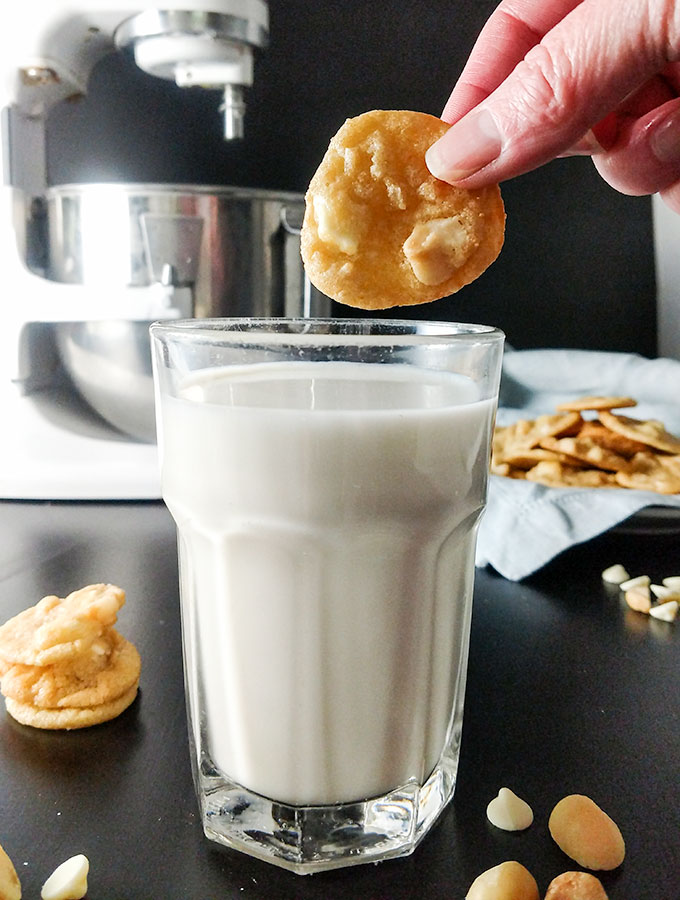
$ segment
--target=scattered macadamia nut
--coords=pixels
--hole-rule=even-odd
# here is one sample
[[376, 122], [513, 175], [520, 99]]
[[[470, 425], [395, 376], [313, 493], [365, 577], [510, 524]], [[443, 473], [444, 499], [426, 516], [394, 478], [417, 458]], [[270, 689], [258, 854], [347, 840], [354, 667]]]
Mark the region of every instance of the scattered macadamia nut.
[[55, 869], [42, 887], [41, 896], [42, 900], [81, 900], [86, 894], [88, 889], [87, 880], [89, 869], [89, 861], [84, 855], [80, 854], [68, 859]]
[[21, 900], [22, 892], [19, 879], [13, 864], [11, 860], [4, 849], [0, 845], [0, 900]]
[[539, 893], [537, 883], [529, 871], [521, 863], [514, 861], [507, 861], [485, 871], [476, 878], [470, 887], [466, 896], [466, 900], [539, 900]]
[[622, 863], [625, 856], [625, 843], [618, 826], [592, 799], [584, 795], [574, 794], [565, 797], [556, 804], [550, 816], [548, 825], [550, 833], [561, 850], [582, 867], [593, 870], [611, 870], [616, 868]]
[[680, 576], [666, 576], [660, 584], [652, 583], [649, 575], [642, 575], [622, 581], [617, 580], [627, 573], [622, 564], [616, 564], [604, 570], [602, 574], [603, 581], [618, 585], [628, 606], [635, 611], [649, 615], [659, 621], [673, 623], [676, 619], [680, 610]]
[[498, 794], [487, 806], [487, 817], [491, 824], [502, 830], [509, 831], [525, 830], [533, 823], [533, 811], [529, 805], [508, 788], [502, 787]]
[[630, 576], [622, 564], [615, 564], [602, 571], [602, 580], [608, 583], [618, 585], [629, 580]]
[[566, 872], [558, 876], [551, 882], [543, 900], [608, 900], [607, 894], [598, 878], [589, 873], [578, 871], [574, 872]]

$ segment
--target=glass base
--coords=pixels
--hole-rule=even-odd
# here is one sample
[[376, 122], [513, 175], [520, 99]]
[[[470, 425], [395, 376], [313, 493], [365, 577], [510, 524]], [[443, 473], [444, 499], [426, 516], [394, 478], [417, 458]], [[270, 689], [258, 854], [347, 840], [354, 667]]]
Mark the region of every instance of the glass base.
[[444, 757], [424, 784], [409, 783], [383, 796], [362, 801], [326, 806], [288, 806], [260, 796], [225, 778], [205, 758], [197, 777], [204, 831], [209, 839], [299, 874], [306, 874], [409, 855], [433, 825], [453, 794], [458, 760]]

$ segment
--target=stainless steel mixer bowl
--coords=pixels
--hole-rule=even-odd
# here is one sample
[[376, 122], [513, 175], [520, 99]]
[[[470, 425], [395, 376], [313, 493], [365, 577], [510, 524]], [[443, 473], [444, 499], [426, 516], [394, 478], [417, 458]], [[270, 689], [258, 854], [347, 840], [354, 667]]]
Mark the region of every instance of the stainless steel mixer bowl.
[[[305, 277], [300, 255], [300, 234], [305, 199], [299, 194], [243, 188], [140, 184], [84, 184], [53, 186], [45, 196], [48, 256], [46, 274], [53, 281], [92, 286], [93, 304], [97, 297], [97, 285], [143, 288], [160, 281], [191, 289], [193, 317], [249, 316], [328, 316], [332, 301], [312, 287]], [[112, 310], [112, 318], [54, 325], [62, 362], [78, 392], [108, 423], [139, 440], [155, 440], [148, 321], [120, 320]]]
[[149, 342], [149, 322], [120, 320], [97, 322], [69, 322], [56, 325], [56, 340], [63, 365], [78, 392], [94, 411], [121, 432], [142, 442], [156, 442], [153, 383]]

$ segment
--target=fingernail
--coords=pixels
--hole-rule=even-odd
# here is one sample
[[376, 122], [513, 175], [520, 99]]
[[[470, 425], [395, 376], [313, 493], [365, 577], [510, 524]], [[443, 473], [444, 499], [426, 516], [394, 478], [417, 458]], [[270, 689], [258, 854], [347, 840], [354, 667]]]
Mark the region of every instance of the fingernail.
[[447, 133], [430, 147], [426, 153], [426, 163], [430, 171], [435, 177], [448, 182], [458, 181], [480, 170], [493, 161], [501, 154], [502, 144], [501, 136], [492, 115], [486, 110], [472, 111], [449, 129]]
[[585, 155], [593, 155], [602, 152], [604, 148], [597, 139], [593, 131], [590, 130], [583, 135], [581, 139], [560, 155], [560, 157], [565, 157]]
[[650, 147], [653, 153], [660, 162], [665, 163], [680, 161], [680, 116], [676, 115], [668, 115], [665, 121], [655, 127], [650, 137]]

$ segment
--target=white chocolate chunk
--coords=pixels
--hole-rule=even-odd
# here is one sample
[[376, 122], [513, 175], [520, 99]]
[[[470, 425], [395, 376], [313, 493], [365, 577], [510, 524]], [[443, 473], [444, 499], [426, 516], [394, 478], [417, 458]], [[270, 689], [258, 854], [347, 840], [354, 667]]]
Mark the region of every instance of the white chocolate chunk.
[[531, 807], [508, 788], [502, 787], [498, 794], [487, 806], [487, 817], [493, 826], [506, 831], [515, 831], [527, 829], [533, 823], [533, 813]]
[[403, 252], [411, 267], [416, 278], [424, 285], [436, 285], [444, 281], [467, 260], [476, 245], [473, 236], [458, 217], [447, 217], [421, 222], [416, 225], [403, 245]]
[[669, 576], [662, 579], [662, 584], [672, 590], [680, 592], [680, 576]]
[[670, 600], [670, 601], [659, 604], [650, 608], [649, 613], [651, 616], [659, 620], [669, 622], [673, 622], [677, 616], [680, 604], [675, 600]]
[[89, 861], [84, 855], [80, 854], [66, 860], [52, 873], [42, 887], [41, 896], [42, 900], [80, 900], [86, 895], [88, 887], [87, 880], [89, 869]]
[[352, 204], [332, 204], [324, 197], [317, 195], [312, 198], [314, 214], [317, 225], [318, 235], [321, 241], [336, 246], [340, 251], [349, 255], [355, 255], [358, 250], [360, 236], [357, 232], [356, 226], [357, 212]]
[[651, 578], [646, 575], [640, 575], [623, 582], [619, 585], [622, 591], [627, 591], [631, 589], [643, 586], [643, 588], [651, 584]]
[[602, 580], [608, 583], [619, 585], [629, 580], [630, 576], [622, 564], [616, 564], [609, 567], [602, 572]]

